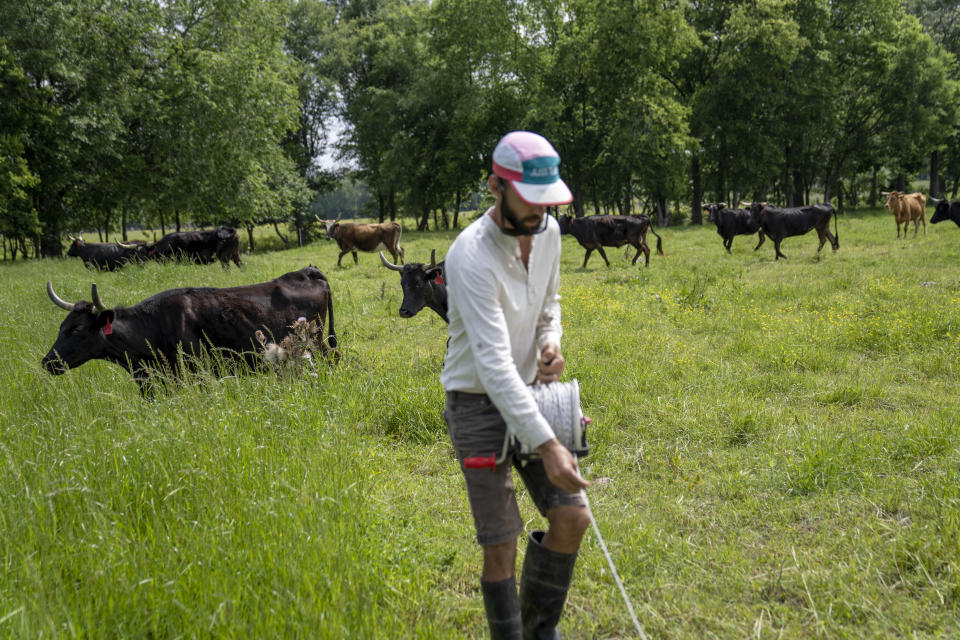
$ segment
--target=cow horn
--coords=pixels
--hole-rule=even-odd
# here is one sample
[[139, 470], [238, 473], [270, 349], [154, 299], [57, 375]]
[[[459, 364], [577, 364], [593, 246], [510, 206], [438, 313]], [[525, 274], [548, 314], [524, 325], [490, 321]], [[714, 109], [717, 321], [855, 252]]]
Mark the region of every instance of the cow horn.
[[392, 270], [398, 271], [402, 271], [402, 267], [396, 265], [390, 262], [386, 259], [381, 251], [379, 254], [381, 260], [384, 266]]
[[932, 195], [928, 198], [932, 203], [937, 204], [942, 201], [944, 200], [933, 197]]
[[435, 267], [436, 267], [435, 253], [435, 249], [431, 249], [431, 254], [430, 267], [431, 269]]
[[69, 311], [74, 310], [75, 304], [66, 302], [57, 295], [54, 291], [51, 282], [47, 280], [46, 287], [48, 295], [53, 302], [57, 306]]
[[134, 243], [130, 243], [118, 242], [116, 244], [121, 247], [125, 249], [135, 249], [138, 245]]
[[102, 312], [107, 310], [107, 308], [102, 302], [99, 296], [97, 287], [96, 283], [92, 283], [91, 294], [93, 303], [95, 308], [98, 312]]

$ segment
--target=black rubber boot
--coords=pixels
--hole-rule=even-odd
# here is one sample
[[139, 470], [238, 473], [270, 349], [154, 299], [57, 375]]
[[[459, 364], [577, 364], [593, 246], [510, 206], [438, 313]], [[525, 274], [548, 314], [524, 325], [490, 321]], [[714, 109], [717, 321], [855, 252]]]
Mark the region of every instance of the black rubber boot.
[[515, 576], [511, 577], [504, 580], [495, 582], [481, 581], [481, 586], [486, 614], [492, 640], [521, 640], [521, 618]]
[[519, 595], [523, 626], [523, 640], [558, 640], [560, 635], [556, 628], [562, 613], [572, 576], [577, 554], [565, 554], [552, 551], [541, 544], [544, 531], [535, 531], [531, 533], [524, 561]]

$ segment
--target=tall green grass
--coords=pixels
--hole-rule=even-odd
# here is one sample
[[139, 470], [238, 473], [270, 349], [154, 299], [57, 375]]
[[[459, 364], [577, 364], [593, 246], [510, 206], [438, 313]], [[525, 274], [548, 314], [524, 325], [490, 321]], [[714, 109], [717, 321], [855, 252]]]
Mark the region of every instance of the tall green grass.
[[[150, 264], [113, 273], [92, 273], [73, 260], [18, 263], [1, 267], [5, 294], [0, 316], [0, 637], [180, 637], [481, 638], [486, 632], [478, 586], [479, 556], [461, 478], [440, 415], [444, 396], [438, 381], [445, 345], [445, 325], [430, 311], [401, 320], [399, 278], [370, 253], [337, 269], [334, 243], [314, 243], [304, 248], [245, 256], [245, 268]], [[583, 249], [565, 237], [562, 274], [566, 376], [580, 379], [585, 411], [594, 418], [585, 467], [595, 514], [647, 632], [659, 638], [954, 637], [960, 635], [960, 230], [942, 225], [897, 241], [891, 215], [868, 211], [840, 216], [840, 251], [817, 254], [814, 234], [784, 241], [787, 260], [775, 262], [769, 243], [754, 254], [755, 238], [738, 237], [729, 256], [711, 227], [662, 229], [667, 257], [652, 256], [650, 268], [632, 267], [619, 250], [608, 251], [610, 269], [597, 256], [582, 270]], [[45, 297], [46, 279], [68, 300], [87, 299], [94, 280], [106, 305], [130, 305], [158, 291], [179, 286], [228, 286], [263, 281], [309, 264], [321, 267], [331, 282], [343, 360], [313, 378], [278, 379], [273, 375], [200, 373], [144, 399], [128, 373], [98, 361], [54, 378], [38, 366], [65, 314]], [[595, 539], [587, 535], [562, 628], [570, 638], [630, 637], [633, 628]], [[427, 261], [432, 247], [442, 257], [454, 233], [404, 234], [408, 261]], [[526, 497], [520, 498], [528, 529], [544, 524]]]

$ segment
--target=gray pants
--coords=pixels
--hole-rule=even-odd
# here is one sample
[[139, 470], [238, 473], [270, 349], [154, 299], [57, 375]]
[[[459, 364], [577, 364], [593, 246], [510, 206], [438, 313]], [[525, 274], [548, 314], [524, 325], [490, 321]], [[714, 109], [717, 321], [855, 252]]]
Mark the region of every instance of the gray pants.
[[465, 479], [479, 545], [497, 545], [516, 539], [524, 529], [516, 499], [511, 469], [516, 468], [540, 513], [544, 516], [550, 508], [557, 506], [586, 506], [579, 494], [570, 494], [549, 482], [542, 460], [533, 460], [522, 466], [516, 461], [513, 449], [509, 450], [504, 462], [494, 468], [466, 468], [463, 463], [464, 459], [473, 457], [500, 456], [507, 431], [506, 423], [487, 395], [448, 390], [444, 415], [450, 436]]

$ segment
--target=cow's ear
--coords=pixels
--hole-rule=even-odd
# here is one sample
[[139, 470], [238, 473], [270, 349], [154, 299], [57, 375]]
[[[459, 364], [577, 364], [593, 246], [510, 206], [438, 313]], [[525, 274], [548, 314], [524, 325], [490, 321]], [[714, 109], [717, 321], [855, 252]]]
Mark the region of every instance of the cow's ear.
[[115, 315], [113, 310], [107, 310], [100, 312], [97, 316], [97, 321], [98, 327], [103, 331], [106, 336], [112, 333], [112, 325]]

